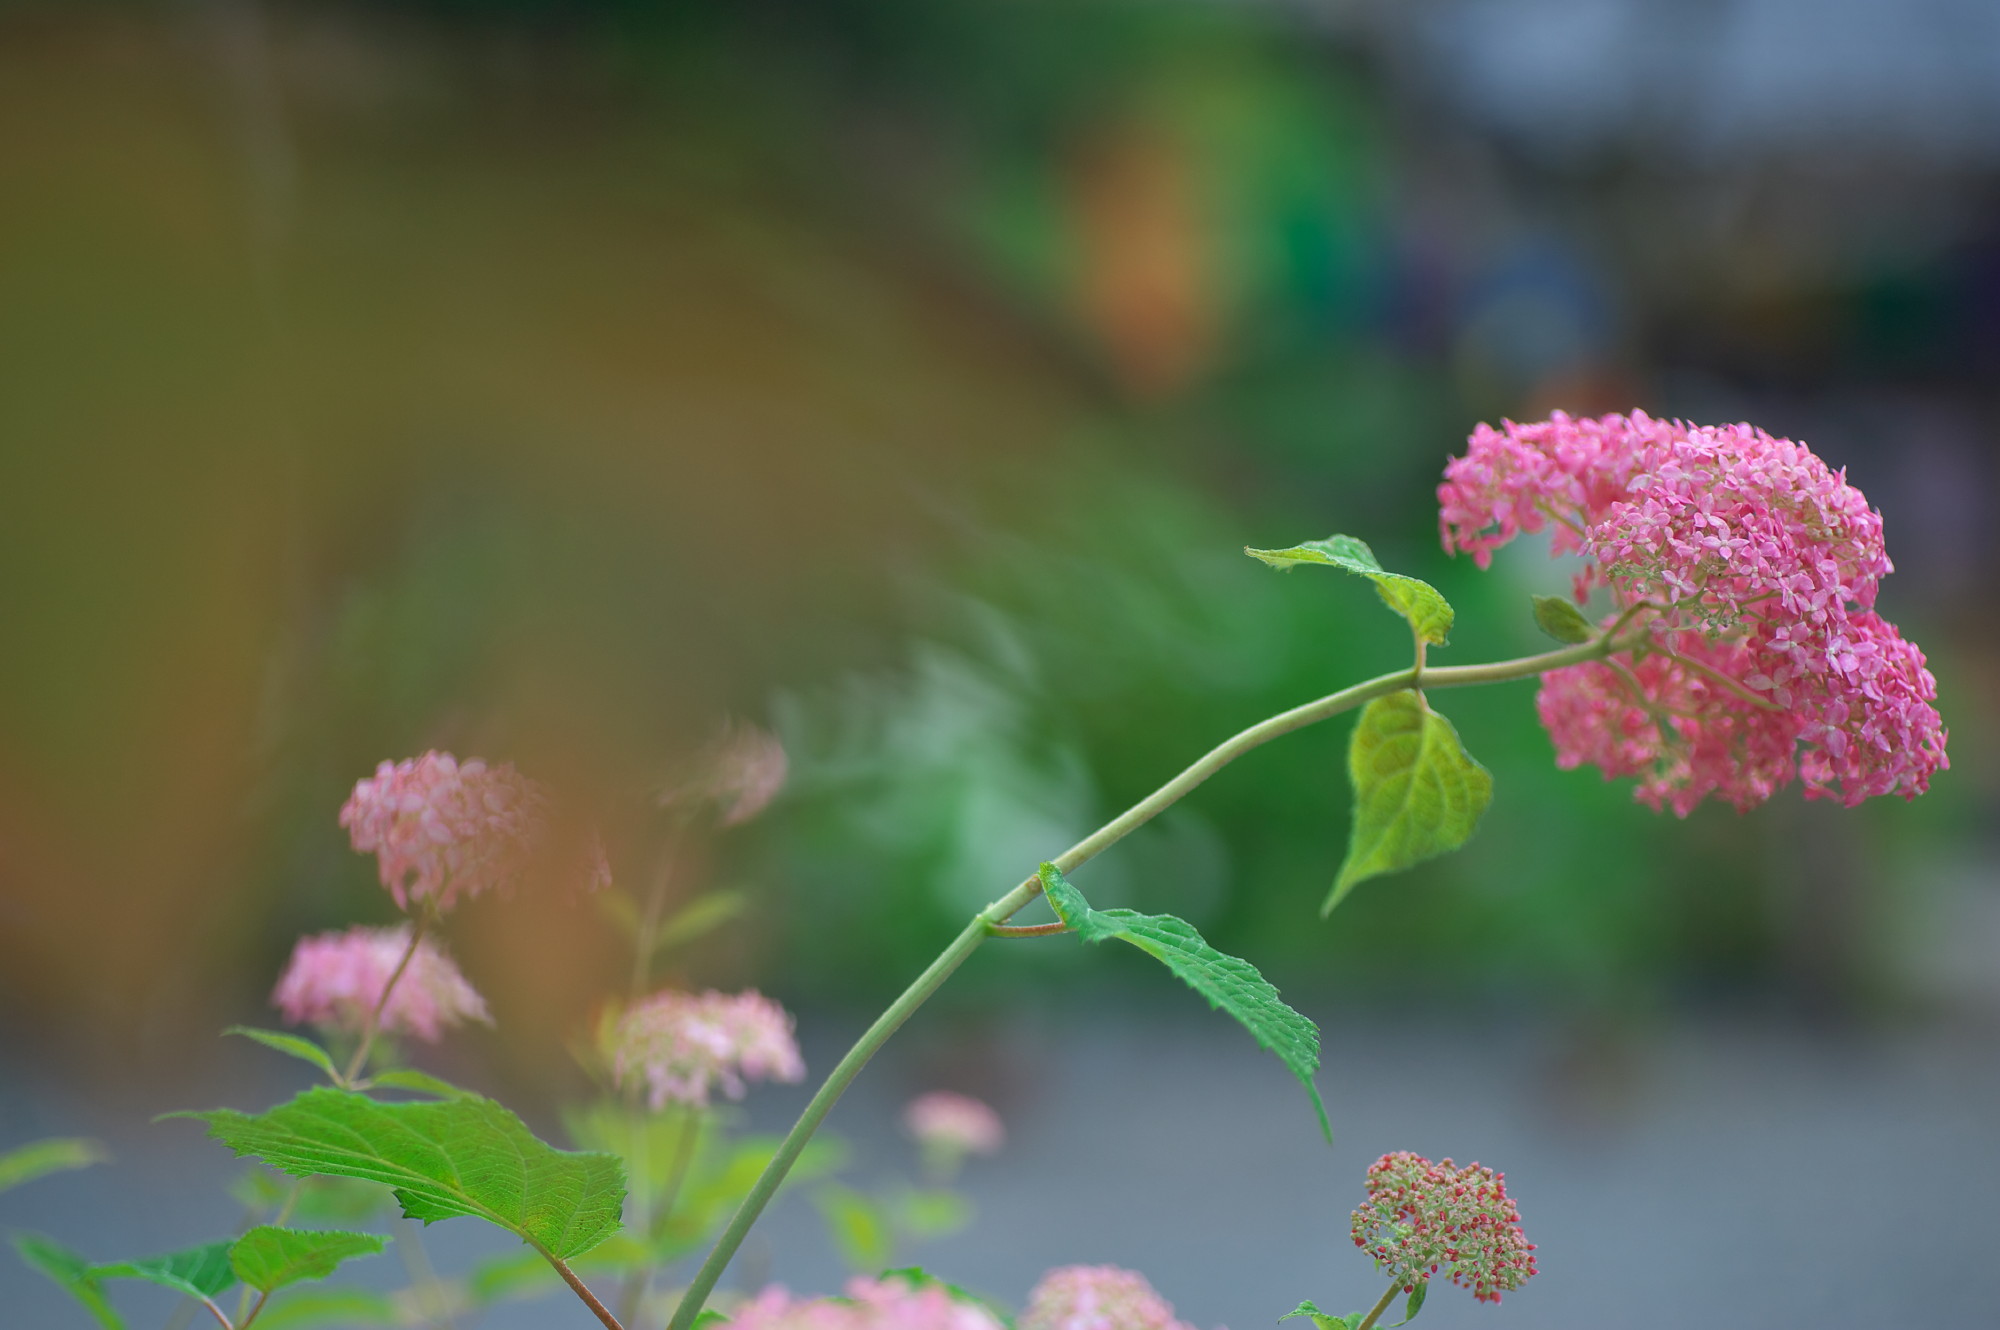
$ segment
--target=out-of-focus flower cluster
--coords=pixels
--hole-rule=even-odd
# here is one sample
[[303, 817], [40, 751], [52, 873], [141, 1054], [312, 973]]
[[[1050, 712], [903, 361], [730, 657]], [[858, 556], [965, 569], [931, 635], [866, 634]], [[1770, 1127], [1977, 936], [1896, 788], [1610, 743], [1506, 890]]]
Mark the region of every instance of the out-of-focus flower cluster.
[[846, 1287], [846, 1296], [795, 1299], [781, 1286], [770, 1286], [741, 1306], [731, 1319], [738, 1330], [1003, 1330], [1002, 1323], [990, 1310], [936, 1283], [915, 1281], [898, 1273], [879, 1279], [855, 1278]]
[[1385, 1155], [1369, 1168], [1366, 1181], [1368, 1201], [1352, 1213], [1352, 1235], [1355, 1245], [1365, 1250], [1409, 1292], [1448, 1264], [1452, 1282], [1472, 1291], [1477, 1300], [1497, 1302], [1536, 1273], [1535, 1247], [1522, 1236], [1519, 1211], [1506, 1193], [1503, 1175], [1474, 1163], [1460, 1168], [1447, 1158], [1438, 1164], [1406, 1150]]
[[[306, 1023], [350, 1034], [361, 1033], [410, 944], [409, 926], [386, 928], [359, 927], [301, 938], [271, 998], [290, 1024]], [[406, 1034], [434, 1043], [444, 1030], [471, 1019], [491, 1023], [486, 1004], [446, 954], [429, 937], [421, 940], [382, 1008], [379, 1028], [385, 1033]]]
[[[405, 911], [418, 904], [442, 913], [460, 900], [515, 882], [545, 833], [549, 801], [544, 789], [505, 763], [493, 768], [476, 759], [460, 762], [450, 754], [433, 751], [399, 763], [382, 762], [373, 777], [360, 780], [338, 816], [356, 850], [377, 855], [381, 881]], [[599, 848], [588, 872], [593, 881], [609, 880]]]
[[1934, 771], [1947, 767], [1945, 729], [1933, 704], [1937, 689], [1922, 652], [1872, 611], [1881, 578], [1893, 568], [1883, 546], [1881, 519], [1862, 494], [1802, 445], [1744, 425], [1697, 427], [1635, 414], [1577, 421], [1561, 413], [1529, 425], [1479, 426], [1438, 490], [1445, 548], [1467, 551], [1485, 568], [1494, 550], [1524, 532], [1552, 531], [1551, 549], [1590, 560], [1574, 586], [1580, 603], [1596, 585], [1609, 589], [1618, 615], [1641, 606], [1651, 634], [1631, 667], [1601, 660], [1550, 672], [1537, 703], [1564, 767], [1593, 762], [1609, 777], [1637, 776], [1640, 800], [1684, 815], [1711, 793], [1744, 810], [1799, 777], [1809, 797], [1836, 797], [1850, 806], [1874, 795], [1923, 793]]
[[732, 721], [696, 758], [687, 773], [672, 781], [659, 797], [661, 807], [690, 809], [704, 805], [713, 807], [718, 825], [728, 828], [749, 821], [766, 808], [782, 788], [788, 775], [788, 757], [778, 739], [754, 725]]
[[949, 1091], [932, 1091], [916, 1097], [906, 1106], [903, 1116], [904, 1126], [926, 1151], [955, 1159], [966, 1154], [992, 1154], [1004, 1145], [1005, 1133], [999, 1116], [991, 1107], [977, 1099]]
[[704, 1107], [717, 1087], [731, 1098], [741, 1098], [749, 1080], [799, 1081], [806, 1072], [793, 1033], [793, 1020], [778, 1003], [752, 990], [733, 995], [712, 991], [696, 994], [669, 990], [653, 994], [627, 1008], [607, 1029], [604, 1050], [618, 1085], [643, 1083], [650, 1106], [657, 1112], [671, 1102]]
[[1173, 1306], [1161, 1297], [1140, 1273], [1111, 1266], [1078, 1266], [1052, 1269], [1036, 1286], [1019, 1321], [1019, 1330], [1191, 1330], [1175, 1318]]

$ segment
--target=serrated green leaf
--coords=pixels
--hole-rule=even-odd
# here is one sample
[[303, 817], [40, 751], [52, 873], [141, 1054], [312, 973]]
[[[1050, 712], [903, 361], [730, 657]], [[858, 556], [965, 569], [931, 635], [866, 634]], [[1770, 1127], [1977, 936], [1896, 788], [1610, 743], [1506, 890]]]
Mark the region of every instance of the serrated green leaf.
[[971, 1202], [961, 1194], [947, 1189], [924, 1189], [904, 1192], [896, 1198], [894, 1210], [898, 1226], [913, 1238], [924, 1239], [944, 1237], [962, 1230], [970, 1223], [972, 1216]]
[[820, 1189], [813, 1198], [837, 1247], [851, 1269], [860, 1272], [880, 1269], [890, 1258], [893, 1248], [893, 1231], [880, 1206], [870, 1198], [848, 1187], [832, 1184]]
[[1245, 552], [1273, 567], [1287, 570], [1302, 564], [1330, 565], [1372, 580], [1385, 604], [1407, 620], [1420, 639], [1432, 645], [1446, 645], [1455, 616], [1452, 607], [1434, 587], [1416, 578], [1385, 571], [1366, 543], [1352, 536], [1335, 535], [1323, 540], [1309, 541], [1285, 550], [1263, 550], [1246, 548]]
[[223, 1031], [224, 1035], [240, 1035], [270, 1048], [310, 1063], [323, 1071], [331, 1081], [338, 1082], [342, 1079], [329, 1053], [318, 1044], [306, 1038], [278, 1031], [234, 1024]]
[[1567, 644], [1579, 644], [1589, 640], [1594, 634], [1594, 628], [1574, 603], [1566, 597], [1534, 595], [1532, 599], [1534, 618], [1540, 630], [1555, 640]]
[[1341, 1318], [1321, 1312], [1310, 1300], [1300, 1303], [1295, 1309], [1279, 1319], [1280, 1324], [1287, 1320], [1303, 1316], [1312, 1319], [1317, 1330], [1352, 1330], [1363, 1314], [1357, 1312]]
[[474, 1093], [429, 1074], [414, 1069], [402, 1068], [381, 1072], [371, 1077], [369, 1083], [373, 1087], [389, 1087], [427, 1094], [440, 1099], [465, 1098]]
[[0, 1193], [55, 1172], [82, 1168], [108, 1160], [108, 1153], [99, 1142], [83, 1138], [51, 1138], [28, 1143], [0, 1155]]
[[311, 1230], [262, 1225], [248, 1230], [228, 1250], [230, 1268], [248, 1287], [267, 1293], [296, 1282], [326, 1278], [346, 1260], [381, 1253], [388, 1240], [380, 1235], [334, 1230]]
[[1404, 869], [1459, 847], [1471, 836], [1492, 795], [1492, 779], [1486, 769], [1466, 753], [1453, 726], [1412, 691], [1403, 690], [1372, 701], [1362, 711], [1350, 743], [1349, 770], [1355, 795], [1349, 850], [1321, 913], [1326, 916], [1355, 885], [1371, 877]]
[[1319, 1064], [1319, 1031], [1311, 1021], [1284, 1003], [1278, 992], [1250, 962], [1217, 951], [1187, 922], [1171, 915], [1147, 915], [1124, 909], [1094, 910], [1053, 864], [1043, 864], [1039, 871], [1046, 896], [1060, 919], [1084, 942], [1095, 944], [1115, 937], [1153, 956], [1215, 1007], [1237, 1019], [1259, 1044], [1275, 1054], [1305, 1087], [1326, 1138], [1331, 1141], [1330, 1125], [1313, 1079]]
[[212, 1298], [235, 1284], [237, 1278], [229, 1259], [230, 1241], [224, 1240], [177, 1251], [149, 1259], [98, 1264], [91, 1267], [90, 1273], [96, 1280], [119, 1279], [137, 1279], [161, 1285], [199, 1299]]
[[1427, 1297], [1428, 1279], [1418, 1283], [1408, 1295], [1402, 1319], [1387, 1329], [1394, 1330], [1413, 1321], [1421, 1309]]
[[[272, 1299], [255, 1320], [256, 1330], [308, 1330], [322, 1326], [396, 1325], [401, 1319], [393, 1301], [380, 1293], [355, 1289], [299, 1289]], [[535, 1261], [545, 1270], [551, 1269], [536, 1256]]]
[[22, 1260], [62, 1288], [91, 1314], [105, 1330], [125, 1330], [125, 1323], [104, 1296], [89, 1262], [76, 1253], [49, 1239], [32, 1233], [18, 1233], [13, 1236], [12, 1244]]
[[537, 1139], [513, 1113], [491, 1100], [472, 1095], [438, 1102], [383, 1103], [353, 1092], [318, 1086], [265, 1113], [253, 1115], [227, 1110], [185, 1114], [208, 1122], [210, 1135], [240, 1155], [253, 1155], [294, 1176], [325, 1174], [361, 1178], [391, 1186], [407, 1217], [429, 1222], [460, 1216], [478, 1217], [503, 1228], [551, 1255], [565, 1259], [581, 1254], [619, 1228], [624, 1191], [622, 1162], [610, 1154], [561, 1152]]

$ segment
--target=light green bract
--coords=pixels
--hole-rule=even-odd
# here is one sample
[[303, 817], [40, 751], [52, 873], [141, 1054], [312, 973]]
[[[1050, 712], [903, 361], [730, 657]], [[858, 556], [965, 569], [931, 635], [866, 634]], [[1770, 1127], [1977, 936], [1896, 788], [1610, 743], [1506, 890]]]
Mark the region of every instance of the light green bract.
[[1385, 571], [1364, 540], [1344, 535], [1335, 535], [1323, 540], [1309, 541], [1285, 550], [1263, 550], [1246, 548], [1245, 552], [1273, 567], [1287, 570], [1302, 564], [1330, 565], [1372, 580], [1386, 605], [1407, 619], [1416, 635], [1427, 644], [1446, 645], [1455, 616], [1452, 607], [1434, 587], [1416, 578]]
[[186, 1114], [209, 1123], [209, 1134], [239, 1155], [257, 1156], [273, 1167], [295, 1176], [323, 1174], [361, 1178], [391, 1186], [407, 1217], [428, 1223], [458, 1216], [478, 1217], [512, 1232], [547, 1256], [566, 1260], [590, 1249], [619, 1229], [625, 1189], [622, 1164], [613, 1154], [562, 1152], [537, 1139], [514, 1114], [493, 1101], [473, 1095], [433, 1102], [384, 1103], [356, 1093], [320, 1086], [260, 1115], [228, 1110]]
[[384, 1236], [347, 1231], [294, 1229], [265, 1225], [250, 1229], [228, 1249], [228, 1262], [236, 1277], [251, 1288], [266, 1293], [298, 1281], [324, 1279], [347, 1260], [380, 1253], [388, 1241]]
[[1114, 938], [1125, 941], [1159, 960], [1217, 1009], [1223, 1010], [1246, 1028], [1259, 1044], [1274, 1053], [1305, 1087], [1325, 1137], [1331, 1142], [1330, 1124], [1313, 1079], [1319, 1064], [1319, 1032], [1313, 1022], [1283, 1002], [1278, 992], [1250, 962], [1214, 950], [1191, 924], [1171, 915], [1147, 915], [1124, 909], [1094, 910], [1053, 864], [1044, 863], [1038, 870], [1045, 894], [1059, 918], [1085, 942], [1095, 944]]
[[1321, 913], [1326, 916], [1356, 884], [1372, 877], [1401, 870], [1461, 846], [1473, 832], [1493, 793], [1490, 773], [1466, 753], [1451, 722], [1430, 709], [1416, 692], [1403, 690], [1372, 701], [1362, 711], [1350, 742], [1349, 767], [1355, 797], [1349, 850]]
[[270, 1048], [310, 1063], [319, 1068], [332, 1080], [338, 1081], [340, 1076], [330, 1056], [322, 1047], [308, 1039], [278, 1031], [240, 1025], [226, 1027], [223, 1034], [243, 1036]]

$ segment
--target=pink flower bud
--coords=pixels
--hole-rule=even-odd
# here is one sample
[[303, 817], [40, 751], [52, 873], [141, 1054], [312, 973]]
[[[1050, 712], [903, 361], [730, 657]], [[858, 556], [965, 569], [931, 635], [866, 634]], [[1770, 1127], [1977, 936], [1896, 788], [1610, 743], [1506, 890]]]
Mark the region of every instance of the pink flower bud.
[[377, 854], [380, 878], [403, 910], [421, 902], [442, 913], [464, 898], [515, 882], [545, 833], [549, 798], [538, 784], [518, 774], [510, 763], [492, 768], [476, 759], [461, 763], [449, 754], [432, 751], [400, 763], [381, 762], [374, 776], [358, 782], [338, 817], [357, 851]]
[[[383, 991], [410, 944], [409, 927], [355, 928], [300, 939], [271, 999], [290, 1024], [309, 1023], [331, 1030], [358, 1035], [383, 995]], [[485, 1003], [445, 953], [429, 938], [422, 939], [384, 1004], [379, 1027], [385, 1033], [410, 1035], [435, 1043], [444, 1030], [469, 1019], [492, 1023]]]
[[793, 1019], [775, 1002], [752, 990], [733, 995], [712, 991], [696, 994], [667, 990], [641, 1000], [621, 1014], [608, 1031], [605, 1048], [617, 1084], [643, 1082], [651, 1106], [656, 1112], [671, 1102], [704, 1107], [716, 1086], [731, 1098], [742, 1098], [749, 1080], [799, 1081], [805, 1070], [793, 1034]]

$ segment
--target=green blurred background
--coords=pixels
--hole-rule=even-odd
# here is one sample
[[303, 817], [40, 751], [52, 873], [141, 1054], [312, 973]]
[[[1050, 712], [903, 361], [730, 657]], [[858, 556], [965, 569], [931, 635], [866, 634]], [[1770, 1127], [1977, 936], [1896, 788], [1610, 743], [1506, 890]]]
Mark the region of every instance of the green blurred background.
[[[1536, 650], [1527, 598], [1568, 578], [1525, 547], [1483, 574], [1437, 549], [1433, 485], [1475, 421], [1621, 409], [1754, 422], [1812, 443], [1883, 507], [1900, 572], [1882, 599], [1939, 673], [1954, 766], [1926, 800], [1844, 814], [1786, 796], [1756, 813], [1656, 817], [1590, 772], [1557, 773], [1524, 684], [1443, 698], [1498, 796], [1468, 851], [1358, 892], [1329, 924], [1315, 916], [1346, 839], [1343, 721], [1262, 749], [1078, 878], [1098, 902], [1181, 912], [1309, 1003], [1530, 1003], [1587, 1032], [1627, 1030], [1688, 1006], [1774, 1007], [1841, 1021], [2000, 1011], [1987, 976], [2000, 931], [1990, 860], [1994, 396], [2000, 368], [2000, 155], [1986, 140], [1716, 131], [1686, 107], [1556, 109], [1538, 126], [1480, 83], [1478, 5], [828, 1], [717, 6], [540, 0], [390, 4], [188, 0], [176, 5], [0, 5], [0, 1033], [18, 1054], [103, 1086], [200, 1075], [227, 1020], [253, 1018], [298, 933], [390, 917], [390, 904], [333, 819], [350, 784], [380, 761], [433, 747], [517, 762], [603, 826], [621, 882], [642, 877], [655, 847], [647, 797], [731, 715], [776, 728], [794, 763], [787, 796], [684, 879], [751, 890], [760, 908], [686, 963], [686, 983], [763, 986], [797, 1008], [855, 1009], [896, 991], [971, 910], [1241, 725], [1401, 661], [1407, 640], [1360, 583], [1272, 573], [1238, 552], [1346, 530], [1445, 591], [1461, 612], [1448, 662]], [[455, 916], [453, 944], [506, 1031], [455, 1051], [526, 1096], [561, 1094], [564, 1046], [620, 964], [618, 937], [590, 906], [532, 890]], [[1022, 946], [972, 969], [940, 1000], [951, 1010], [1122, 986], [1115, 963]]]

